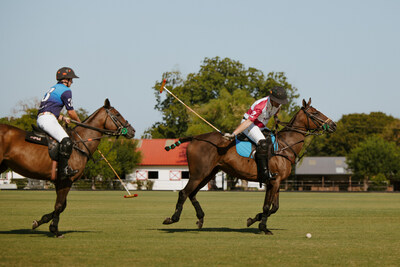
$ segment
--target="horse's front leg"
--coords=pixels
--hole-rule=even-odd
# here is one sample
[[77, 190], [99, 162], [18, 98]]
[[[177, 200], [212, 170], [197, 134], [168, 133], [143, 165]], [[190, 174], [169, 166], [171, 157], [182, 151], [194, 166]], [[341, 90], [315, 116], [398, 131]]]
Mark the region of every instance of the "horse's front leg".
[[[279, 209], [279, 191], [274, 199], [273, 197], [272, 207], [268, 214], [268, 216], [269, 216], [274, 213]], [[257, 214], [256, 215], [254, 218], [251, 218], [251, 217], [247, 219], [247, 227], [249, 227], [256, 222], [262, 220], [262, 216], [263, 214], [262, 212]], [[267, 199], [267, 194], [266, 197]], [[264, 202], [265, 204], [265, 201]]]
[[63, 238], [64, 236], [60, 233], [58, 229], [58, 225], [60, 217], [60, 214], [65, 210], [67, 203], [66, 199], [62, 205], [59, 205], [59, 203], [56, 203], [55, 207], [55, 211], [53, 213], [53, 219], [49, 227], [50, 232], [52, 232], [56, 237]]
[[35, 229], [41, 225], [45, 223], [47, 223], [53, 219], [54, 217], [54, 211], [48, 214], [43, 215], [41, 219], [39, 220], [34, 220], [32, 224], [32, 229]]
[[263, 207], [263, 212], [261, 216], [261, 221], [259, 225], [259, 230], [263, 232], [268, 235], [272, 235], [272, 233], [267, 227], [267, 220], [269, 216], [273, 213], [272, 211], [276, 212], [277, 208], [276, 210], [272, 209], [271, 208], [272, 203], [276, 202], [279, 197], [278, 193], [280, 184], [278, 179], [272, 184], [268, 184], [265, 199]]
[[54, 234], [55, 234], [56, 237], [65, 237], [58, 231], [58, 226], [60, 218], [60, 214], [65, 210], [67, 203], [66, 199], [69, 191], [73, 182], [69, 179], [66, 179], [56, 183], [56, 188], [57, 196], [54, 210], [53, 215], [53, 219], [49, 227], [50, 232]]

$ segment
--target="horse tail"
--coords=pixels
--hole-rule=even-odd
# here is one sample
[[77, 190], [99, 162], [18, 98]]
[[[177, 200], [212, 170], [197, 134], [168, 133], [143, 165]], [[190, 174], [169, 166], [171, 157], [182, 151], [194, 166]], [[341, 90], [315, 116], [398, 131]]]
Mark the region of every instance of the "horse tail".
[[181, 144], [187, 142], [189, 142], [193, 140], [193, 137], [183, 137], [185, 138], [180, 138], [178, 141], [173, 144], [169, 146], [165, 146], [165, 150], [168, 151], [175, 148]]

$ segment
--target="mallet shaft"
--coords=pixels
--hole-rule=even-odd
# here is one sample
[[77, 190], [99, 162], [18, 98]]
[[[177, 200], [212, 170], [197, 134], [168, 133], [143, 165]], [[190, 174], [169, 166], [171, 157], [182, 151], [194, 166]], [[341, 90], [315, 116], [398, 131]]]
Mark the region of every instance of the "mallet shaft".
[[188, 106], [182, 101], [171, 92], [164, 86], [165, 82], [165, 80], [164, 79], [160, 93], [161, 91], [162, 93], [162, 89], [164, 89], [188, 109], [196, 115], [211, 127], [217, 131], [222, 134], [222, 132], [206, 120], [202, 117], [196, 112]]
[[114, 169], [109, 162], [98, 148], [97, 150], [100, 154], [102, 157], [106, 162], [109, 166], [120, 181], [123, 186], [129, 195], [131, 195], [131, 194], [127, 188], [125, 184]]

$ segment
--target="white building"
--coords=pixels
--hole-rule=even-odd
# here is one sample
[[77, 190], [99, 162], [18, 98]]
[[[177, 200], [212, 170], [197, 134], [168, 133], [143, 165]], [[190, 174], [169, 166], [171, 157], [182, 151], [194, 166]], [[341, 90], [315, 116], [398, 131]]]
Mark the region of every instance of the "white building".
[[[127, 179], [133, 181], [141, 181], [145, 183], [149, 180], [154, 182], [152, 189], [155, 190], [180, 190], [184, 188], [188, 182], [189, 176], [188, 164], [186, 157], [186, 150], [188, 143], [184, 143], [174, 149], [167, 151], [164, 148], [171, 145], [179, 139], [143, 139], [139, 141], [138, 149], [142, 154], [142, 161], [132, 174], [127, 176]], [[221, 172], [216, 175], [217, 187], [222, 188], [220, 187], [226, 188], [226, 179], [224, 179], [224, 174]], [[137, 188], [130, 183], [128, 183], [129, 189], [135, 189]], [[204, 186], [201, 190], [208, 190], [208, 186]]]
[[1, 173], [0, 176], [0, 189], [17, 189], [17, 185], [10, 180], [14, 179], [18, 179], [25, 178], [18, 174], [11, 171], [9, 172]]

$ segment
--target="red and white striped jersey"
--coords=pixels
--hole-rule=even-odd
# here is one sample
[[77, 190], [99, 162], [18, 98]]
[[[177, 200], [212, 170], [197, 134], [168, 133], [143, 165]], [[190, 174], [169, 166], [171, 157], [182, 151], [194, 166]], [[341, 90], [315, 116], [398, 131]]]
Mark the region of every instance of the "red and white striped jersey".
[[256, 101], [244, 115], [244, 119], [250, 119], [254, 124], [260, 128], [264, 128], [272, 117], [277, 113], [280, 107], [275, 107], [272, 105], [269, 97], [265, 97]]

